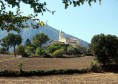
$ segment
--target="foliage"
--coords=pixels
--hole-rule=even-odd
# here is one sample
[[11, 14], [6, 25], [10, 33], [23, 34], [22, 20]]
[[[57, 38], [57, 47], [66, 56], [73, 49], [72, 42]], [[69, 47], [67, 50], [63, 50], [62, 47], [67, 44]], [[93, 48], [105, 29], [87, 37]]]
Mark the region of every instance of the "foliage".
[[96, 72], [103, 72], [102, 66], [97, 58], [95, 58], [93, 62], [92, 62], [90, 66], [91, 66], [91, 71]]
[[25, 49], [25, 53], [30, 56], [34, 54], [35, 54], [35, 48], [31, 46], [26, 46]]
[[9, 44], [8, 45], [13, 47], [14, 48], [14, 52], [17, 50], [15, 49], [17, 45], [21, 44], [22, 42], [22, 37], [20, 35], [16, 35], [11, 33], [9, 33], [7, 37], [8, 37], [8, 42]]
[[26, 57], [27, 55], [25, 52], [25, 47], [22, 45], [18, 45], [17, 50], [16, 51], [18, 55], [22, 55], [22, 57]]
[[[69, 8], [67, 7], [73, 4], [74, 8], [75, 7], [83, 5], [85, 2], [88, 2], [89, 6], [91, 6], [91, 3], [94, 2], [96, 3], [97, 0], [61, 0], [64, 2], [61, 2], [65, 4], [65, 9]], [[98, 1], [101, 3], [101, 0]]]
[[43, 33], [41, 33], [37, 34], [37, 35], [33, 37], [33, 41], [31, 42], [35, 45], [33, 46], [39, 47], [37, 46], [41, 47], [43, 43], [44, 44], [49, 40], [48, 36]]
[[67, 54], [70, 55], [81, 54], [81, 52], [77, 49], [71, 46], [68, 46], [67, 49]]
[[24, 71], [23, 70], [22, 67], [23, 69], [23, 63], [21, 61], [18, 65], [20, 72]]
[[28, 39], [26, 39], [25, 44], [25, 46], [30, 46], [31, 45], [31, 41]]
[[22, 39], [20, 35], [17, 35], [15, 34], [10, 33], [2, 39], [2, 41], [1, 45], [5, 47], [4, 48], [8, 51], [9, 51], [9, 48], [10, 46], [14, 48], [14, 52], [15, 52], [16, 48], [15, 50], [15, 47], [21, 43], [22, 41]]
[[64, 74], [73, 74], [78, 73], [79, 74], [86, 73], [90, 72], [90, 69], [86, 68], [84, 69], [67, 69], [53, 70], [42, 70], [28, 71], [22, 71], [22, 73], [18, 71], [10, 71], [4, 70], [6, 71], [0, 71], [0, 76], [5, 77], [11, 77], [12, 76], [13, 77], [26, 76], [24, 77], [29, 76], [42, 76], [51, 75]]
[[[32, 19], [34, 20], [39, 22], [36, 24], [31, 23], [31, 26], [34, 28], [39, 28], [39, 25], [42, 26], [42, 21], [40, 25], [40, 20], [38, 19], [34, 19], [32, 18], [35, 18], [39, 15], [35, 14], [34, 15], [32, 14], [27, 15], [29, 16], [24, 16], [20, 13], [22, 13], [20, 10], [20, 3], [22, 2], [26, 4], [31, 6], [34, 10], [35, 13], [41, 13], [45, 12], [47, 8], [43, 6], [47, 5], [46, 4], [44, 1], [44, 3], [40, 3], [35, 0], [36, 1], [31, 0], [33, 1], [29, 0], [4, 0], [6, 1], [2, 0], [0, 2], [0, 7], [1, 5], [0, 10], [0, 28], [3, 30], [7, 30], [8, 32], [12, 30], [19, 32], [20, 32], [20, 29], [18, 28], [25, 28], [29, 26], [30, 25], [24, 24], [22, 23], [25, 22], [30, 19]], [[13, 8], [17, 10], [13, 12], [13, 10], [11, 11], [12, 10], [7, 10], [6, 12], [6, 8], [8, 8], [8, 7], [12, 9]]]
[[52, 53], [58, 49], [62, 48], [64, 46], [61, 44], [51, 44], [47, 49], [48, 53]]
[[55, 51], [59, 49], [64, 48], [64, 49], [66, 53], [66, 48], [70, 45], [68, 44], [61, 44], [55, 43], [57, 44], [50, 44], [52, 45], [48, 46], [47, 51], [49, 53], [53, 53]]
[[5, 54], [7, 50], [3, 47], [4, 48], [0, 48], [0, 54]]
[[101, 64], [106, 65], [118, 63], [118, 37], [117, 37], [113, 35], [109, 35], [99, 34], [100, 35], [96, 35], [92, 38], [90, 48], [93, 53], [98, 59]]
[[59, 49], [55, 51], [50, 55], [53, 57], [63, 57], [64, 49], [65, 48], [60, 48], [62, 49]]
[[87, 48], [83, 46], [79, 45], [76, 45], [76, 50], [77, 48], [79, 52], [80, 51], [82, 53], [87, 53]]
[[46, 53], [47, 52], [43, 49], [39, 47], [37, 47], [36, 50], [36, 55], [44, 56]]
[[2, 47], [8, 52], [9, 52], [9, 48], [10, 44], [9, 46], [9, 40], [8, 36], [4, 36], [6, 37], [2, 38], [1, 43]]

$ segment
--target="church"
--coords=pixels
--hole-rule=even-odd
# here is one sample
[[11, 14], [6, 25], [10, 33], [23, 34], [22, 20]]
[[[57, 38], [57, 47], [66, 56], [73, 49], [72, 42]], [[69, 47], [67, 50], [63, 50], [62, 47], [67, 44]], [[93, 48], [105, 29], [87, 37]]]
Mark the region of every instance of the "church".
[[78, 39], [74, 38], [68, 38], [63, 35], [66, 34], [62, 31], [59, 32], [59, 37], [58, 42], [59, 42], [71, 45], [74, 47], [77, 47], [75, 46], [80, 44], [79, 43]]

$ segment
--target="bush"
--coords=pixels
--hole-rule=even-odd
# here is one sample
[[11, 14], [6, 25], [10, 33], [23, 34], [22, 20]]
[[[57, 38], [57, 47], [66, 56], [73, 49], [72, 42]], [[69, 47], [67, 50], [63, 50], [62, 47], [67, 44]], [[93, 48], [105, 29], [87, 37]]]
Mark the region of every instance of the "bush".
[[60, 49], [59, 49], [54, 52], [53, 52], [51, 56], [54, 57], [63, 57], [64, 49], [62, 48]]
[[0, 54], [5, 54], [7, 50], [4, 48], [0, 48]]
[[36, 53], [34, 54], [38, 55], [42, 55], [42, 56], [46, 55], [46, 51], [43, 49], [39, 47], [36, 48]]
[[62, 48], [62, 44], [53, 44], [49, 46], [47, 50], [48, 53], [52, 53], [57, 50]]
[[22, 45], [18, 45], [16, 52], [18, 55], [22, 55], [22, 57], [26, 57], [27, 55], [25, 52], [25, 47]]
[[4, 70], [6, 71], [0, 71], [0, 76], [5, 77], [13, 77], [26, 76], [24, 77], [29, 76], [40, 76], [51, 75], [64, 74], [71, 74], [80, 73], [78, 74], [87, 73], [91, 71], [87, 68], [88, 69], [80, 69], [82, 70], [76, 69], [67, 69], [53, 70], [42, 70], [28, 71], [10, 71]]
[[102, 66], [99, 62], [97, 58], [95, 58], [93, 62], [91, 64], [91, 71], [96, 72], [103, 72]]
[[81, 52], [79, 50], [71, 46], [68, 46], [67, 49], [67, 54], [70, 55], [74, 55], [77, 54], [75, 55], [79, 54], [80, 56]]
[[35, 48], [31, 46], [26, 46], [25, 49], [25, 53], [29, 56], [33, 55], [34, 53], [35, 55]]

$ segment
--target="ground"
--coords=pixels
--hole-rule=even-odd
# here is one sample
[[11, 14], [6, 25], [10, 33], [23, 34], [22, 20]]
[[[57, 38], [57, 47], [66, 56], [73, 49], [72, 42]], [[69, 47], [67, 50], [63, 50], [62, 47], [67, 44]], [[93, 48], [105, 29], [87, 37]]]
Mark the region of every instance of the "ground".
[[21, 63], [23, 63], [23, 69], [24, 71], [33, 70], [48, 70], [57, 69], [55, 70], [62, 69], [79, 69], [89, 67], [94, 58], [93, 56], [88, 56], [76, 58], [41, 58], [37, 57], [33, 58], [17, 58], [19, 57], [15, 58], [14, 56], [9, 55], [3, 56], [5, 55], [1, 55], [2, 60], [0, 60], [0, 71], [7, 70], [13, 70], [18, 71], [19, 69], [18, 65]]
[[81, 74], [67, 75], [54, 75], [50, 76], [34, 77], [25, 77], [11, 78], [7, 78], [9, 77], [5, 78], [1, 77], [0, 80], [0, 84], [118, 84], [118, 74], [110, 73], [89, 73], [87, 74], [83, 74], [79, 75]]
[[[16, 58], [12, 55], [0, 55], [0, 70], [19, 70], [18, 65], [18, 64], [22, 62], [23, 64], [23, 70], [42, 70], [59, 69], [77, 69], [89, 67], [94, 58], [95, 57], [89, 56], [82, 57], [76, 58], [39, 58], [37, 57], [33, 58], [22, 58], [19, 56], [16, 57]], [[116, 73], [85, 73], [87, 74], [82, 74], [64, 75], [56, 75], [44, 76], [34, 77], [36, 76], [30, 77], [0, 77], [0, 84], [118, 84], [118, 74]]]

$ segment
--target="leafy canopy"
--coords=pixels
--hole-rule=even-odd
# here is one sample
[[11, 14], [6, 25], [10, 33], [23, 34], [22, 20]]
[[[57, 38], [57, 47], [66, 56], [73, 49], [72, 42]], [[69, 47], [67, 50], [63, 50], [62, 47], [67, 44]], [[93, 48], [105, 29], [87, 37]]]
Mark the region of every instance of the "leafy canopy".
[[41, 47], [43, 43], [44, 44], [48, 41], [49, 41], [48, 35], [45, 35], [44, 33], [41, 33], [37, 34], [37, 35], [33, 37], [33, 41], [31, 42], [35, 45], [33, 46], [39, 47], [37, 46]]
[[110, 64], [114, 64], [118, 63], [118, 37], [117, 37], [113, 35], [109, 35], [99, 34], [100, 35], [96, 35], [92, 38], [90, 48], [94, 54], [98, 59], [100, 62], [101, 63], [104, 65]]

